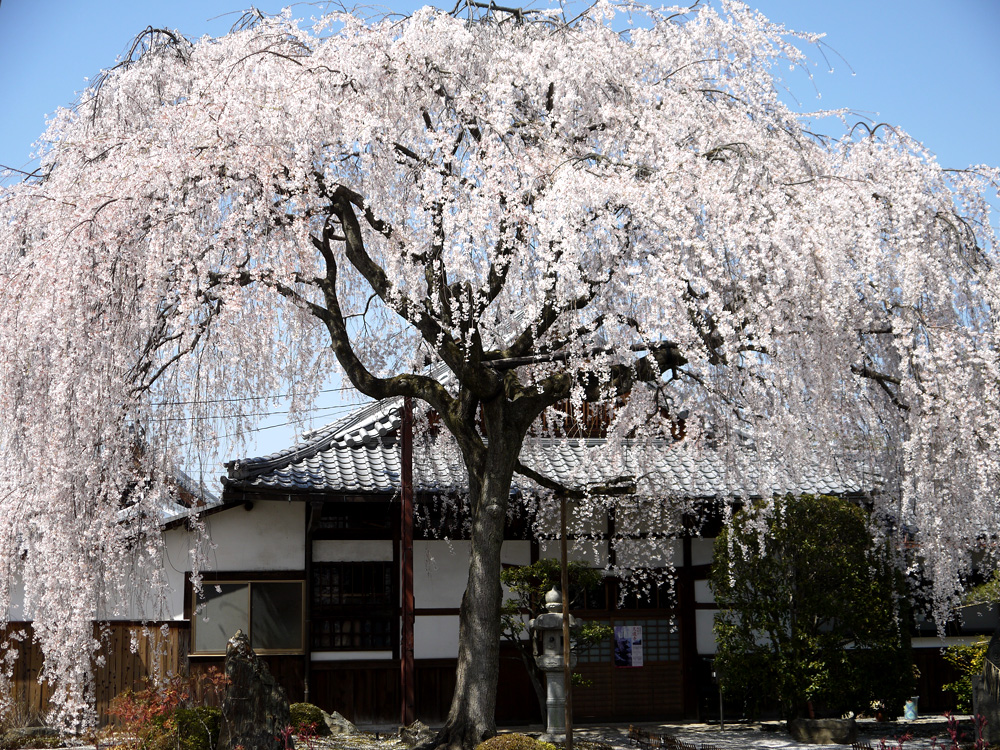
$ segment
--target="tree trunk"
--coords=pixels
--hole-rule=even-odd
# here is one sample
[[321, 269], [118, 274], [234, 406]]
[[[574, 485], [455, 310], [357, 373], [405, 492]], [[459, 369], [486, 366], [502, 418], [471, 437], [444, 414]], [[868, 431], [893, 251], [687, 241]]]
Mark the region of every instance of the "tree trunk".
[[468, 581], [460, 609], [459, 647], [455, 691], [446, 723], [430, 745], [455, 750], [468, 750], [496, 734], [495, 707], [499, 669], [499, 654], [501, 638], [501, 552], [512, 477], [522, 439], [520, 431], [505, 423], [503, 407], [484, 405], [489, 440], [484, 461], [479, 468], [479, 476], [475, 476], [476, 466], [469, 465], [472, 516], [471, 547]]
[[547, 719], [547, 699], [544, 672], [538, 667], [534, 657], [533, 650], [529, 642], [527, 645], [522, 642], [517, 645], [518, 651], [536, 695], [541, 717], [543, 722]]

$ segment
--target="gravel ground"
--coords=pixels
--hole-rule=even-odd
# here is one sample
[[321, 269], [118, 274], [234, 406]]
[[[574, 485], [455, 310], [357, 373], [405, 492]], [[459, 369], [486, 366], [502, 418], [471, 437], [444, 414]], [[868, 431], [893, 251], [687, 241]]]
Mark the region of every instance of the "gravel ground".
[[[722, 750], [816, 750], [820, 746], [798, 743], [792, 739], [780, 722], [763, 724], [727, 724], [723, 730], [716, 724], [679, 723], [673, 724], [640, 724], [646, 730], [672, 735], [699, 748], [708, 744]], [[931, 750], [934, 738], [938, 738], [938, 745], [950, 745], [944, 717], [934, 716], [907, 722], [876, 722], [872, 720], [859, 720], [859, 741], [869, 743], [875, 750], [880, 750], [880, 741], [885, 740], [887, 750], [896, 750], [900, 747], [899, 738], [910, 735], [903, 743], [903, 750]], [[318, 750], [409, 750], [394, 734], [386, 732], [362, 732], [356, 735], [331, 737], [314, 740], [312, 746]], [[580, 750], [625, 750], [633, 747], [628, 741], [628, 725], [587, 726], [575, 727], [574, 737]], [[542, 730], [537, 726], [500, 729], [503, 731], [516, 731], [535, 736], [540, 735]], [[971, 743], [972, 731], [970, 717], [960, 717], [963, 731], [967, 733]], [[830, 748], [845, 748], [850, 746], [837, 745]]]
[[[723, 730], [716, 724], [678, 723], [663, 724], [645, 723], [639, 725], [650, 731], [672, 735], [699, 748], [708, 744], [719, 750], [816, 750], [822, 746], [801, 744], [792, 739], [780, 722], [762, 724], [727, 724]], [[934, 715], [907, 722], [877, 722], [865, 719], [859, 720], [859, 741], [868, 743], [876, 750], [882, 750], [880, 741], [885, 741], [885, 750], [931, 750], [937, 737], [937, 746], [950, 745], [945, 718]], [[393, 731], [362, 731], [354, 735], [338, 735], [297, 743], [297, 747], [318, 750], [409, 750]], [[628, 725], [584, 725], [574, 729], [574, 746], [582, 750], [634, 750], [628, 739]], [[541, 735], [542, 729], [538, 726], [503, 728], [500, 731], [516, 731], [535, 736]], [[961, 728], [968, 736], [966, 742], [971, 744], [972, 726], [968, 716], [961, 716]], [[77, 750], [92, 750], [94, 746], [82, 745]], [[911, 735], [900, 748], [899, 738]], [[850, 746], [835, 745], [828, 748], [846, 748]]]

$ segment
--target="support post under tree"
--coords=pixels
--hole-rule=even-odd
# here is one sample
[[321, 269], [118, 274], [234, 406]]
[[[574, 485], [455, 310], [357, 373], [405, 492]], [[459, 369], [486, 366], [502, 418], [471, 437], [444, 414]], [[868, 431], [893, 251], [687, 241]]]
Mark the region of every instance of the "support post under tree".
[[413, 487], [412, 468], [413, 448], [412, 399], [407, 396], [404, 400], [401, 428], [401, 551], [402, 609], [401, 691], [402, 695], [401, 724], [408, 727], [415, 719], [414, 630], [413, 551]]
[[567, 542], [567, 499], [563, 495], [560, 506], [560, 529], [561, 585], [563, 596], [563, 610], [562, 627], [563, 643], [565, 714], [565, 750], [573, 750], [572, 699], [572, 674], [570, 632], [570, 605]]

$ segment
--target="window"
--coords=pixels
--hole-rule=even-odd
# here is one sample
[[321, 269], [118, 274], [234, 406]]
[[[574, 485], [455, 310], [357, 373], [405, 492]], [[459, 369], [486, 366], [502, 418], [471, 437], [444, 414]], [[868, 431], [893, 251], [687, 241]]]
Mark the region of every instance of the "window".
[[388, 650], [393, 648], [395, 637], [393, 628], [397, 618], [394, 603], [394, 569], [392, 562], [315, 562], [312, 569], [311, 610], [312, 628], [311, 647], [316, 650]]
[[304, 648], [304, 622], [303, 617], [304, 581], [217, 581], [204, 583], [204, 599], [199, 600], [195, 595], [192, 621], [194, 654], [224, 654], [229, 640], [239, 628], [248, 634], [252, 648], [258, 653], [301, 653]]
[[[645, 663], [680, 661], [680, 639], [678, 630], [674, 622], [669, 619], [613, 619], [598, 621], [603, 624], [613, 626], [641, 626]], [[612, 639], [610, 638], [580, 652], [579, 659], [580, 664], [612, 664]]]

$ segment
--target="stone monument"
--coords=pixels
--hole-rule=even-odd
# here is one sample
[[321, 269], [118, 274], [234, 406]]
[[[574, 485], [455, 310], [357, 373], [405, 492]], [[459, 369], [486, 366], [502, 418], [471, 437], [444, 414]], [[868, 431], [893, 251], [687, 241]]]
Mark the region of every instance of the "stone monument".
[[972, 678], [974, 716], [980, 716], [987, 720], [982, 729], [982, 739], [991, 746], [1000, 742], [1000, 629], [993, 634], [988, 645], [981, 675]]
[[[536, 663], [545, 674], [547, 715], [546, 732], [548, 738], [562, 737], [566, 734], [565, 717], [566, 698], [564, 684], [563, 627], [563, 602], [561, 593], [554, 586], [545, 596], [545, 607], [547, 611], [529, 622], [529, 627], [533, 633], [534, 643], [533, 647]], [[569, 615], [569, 627], [575, 627], [576, 619]], [[576, 656], [571, 655], [570, 668], [576, 665]]]
[[222, 708], [222, 719], [218, 750], [235, 750], [241, 746], [245, 750], [282, 750], [287, 746], [282, 736], [289, 727], [291, 720], [288, 700], [282, 687], [277, 684], [266, 665], [253, 651], [248, 638], [240, 629], [227, 645], [225, 668], [227, 683]]

